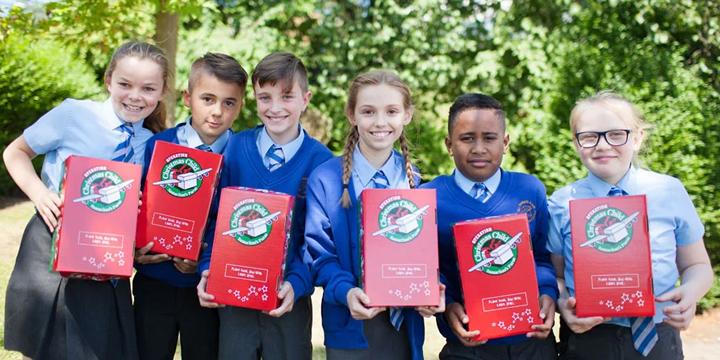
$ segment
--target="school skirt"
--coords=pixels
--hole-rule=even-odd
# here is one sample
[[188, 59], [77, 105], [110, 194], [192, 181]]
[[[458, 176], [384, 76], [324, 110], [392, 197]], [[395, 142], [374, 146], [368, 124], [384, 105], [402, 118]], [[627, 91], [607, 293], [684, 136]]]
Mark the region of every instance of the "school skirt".
[[129, 280], [119, 280], [116, 287], [108, 281], [98, 281], [64, 278], [57, 273], [49, 271], [52, 235], [38, 214], [32, 217], [25, 230], [12, 274], [7, 288], [5, 310], [4, 345], [6, 349], [19, 352], [35, 360], [50, 359], [138, 359]]

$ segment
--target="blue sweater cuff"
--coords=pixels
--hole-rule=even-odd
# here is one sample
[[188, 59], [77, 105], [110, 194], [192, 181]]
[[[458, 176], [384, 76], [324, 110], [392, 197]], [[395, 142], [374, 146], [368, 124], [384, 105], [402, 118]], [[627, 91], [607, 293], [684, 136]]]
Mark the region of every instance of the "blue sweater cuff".
[[346, 306], [348, 305], [347, 300], [347, 295], [350, 290], [355, 287], [352, 283], [346, 282], [342, 282], [336, 286], [334, 293], [334, 297], [336, 302], [342, 304]]
[[297, 302], [297, 300], [303, 297], [310, 295], [310, 289], [307, 288], [301, 278], [296, 274], [289, 274], [286, 280], [290, 283], [293, 288], [294, 296], [294, 301]]
[[547, 286], [540, 286], [539, 291], [540, 295], [546, 295], [550, 296], [553, 300], [553, 301], [557, 301], [559, 294], [557, 287]]

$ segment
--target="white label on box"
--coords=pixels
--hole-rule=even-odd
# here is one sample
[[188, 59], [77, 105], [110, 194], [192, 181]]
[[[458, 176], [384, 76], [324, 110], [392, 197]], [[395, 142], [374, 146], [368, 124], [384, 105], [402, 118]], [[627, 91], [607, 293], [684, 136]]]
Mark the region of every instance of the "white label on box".
[[639, 274], [602, 274], [600, 275], [591, 275], [591, 285], [592, 289], [605, 289], [628, 288], [640, 288], [639, 279]]
[[151, 224], [156, 226], [189, 233], [192, 233], [194, 227], [195, 221], [174, 216], [157, 212], [153, 212]]
[[78, 245], [88, 246], [110, 248], [122, 248], [123, 244], [124, 236], [120, 234], [80, 231], [78, 234]]
[[521, 293], [517, 293], [485, 298], [482, 298], [483, 312], [487, 312], [510, 309], [510, 308], [525, 307], [528, 305], [527, 292], [523, 292]]
[[427, 268], [426, 264], [382, 264], [382, 278], [420, 278], [424, 279], [427, 278]]
[[251, 267], [235, 264], [226, 264], [225, 268], [225, 272], [224, 276], [227, 278], [241, 279], [244, 280], [260, 282], [267, 282], [268, 278], [268, 270], [263, 268], [259, 268]]

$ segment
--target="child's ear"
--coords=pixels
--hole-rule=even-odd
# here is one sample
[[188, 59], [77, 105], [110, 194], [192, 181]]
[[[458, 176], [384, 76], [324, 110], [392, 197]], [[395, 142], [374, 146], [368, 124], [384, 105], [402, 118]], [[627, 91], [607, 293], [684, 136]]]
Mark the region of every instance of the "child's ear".
[[642, 144], [644, 140], [645, 134], [645, 133], [643, 129], [639, 129], [637, 130], [632, 132], [630, 136], [633, 136], [633, 149], [635, 153], [639, 152], [642, 147]]
[[505, 133], [503, 140], [503, 153], [506, 154], [509, 148], [510, 138], [509, 133]]
[[108, 93], [110, 93], [111, 75], [104, 77], [104, 84]]
[[452, 145], [452, 141], [450, 137], [450, 135], [446, 136], [444, 141], [448, 152], [450, 156], [453, 156]]
[[183, 93], [183, 102], [185, 106], [189, 108], [191, 105], [191, 94], [189, 90], [184, 90]]
[[403, 124], [404, 126], [409, 124], [412, 119], [412, 117], [414, 112], [414, 108], [412, 107], [409, 108], [409, 109], [405, 111], [403, 122]]
[[303, 101], [304, 107], [303, 111], [305, 111], [307, 108], [312, 97], [312, 93], [309, 89], [304, 95], [303, 93]]

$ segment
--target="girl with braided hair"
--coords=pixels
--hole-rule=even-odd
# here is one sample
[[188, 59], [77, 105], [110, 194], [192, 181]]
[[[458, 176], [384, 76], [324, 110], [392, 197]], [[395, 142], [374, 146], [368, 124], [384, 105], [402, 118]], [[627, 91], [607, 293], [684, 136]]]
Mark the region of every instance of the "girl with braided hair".
[[[413, 109], [410, 90], [397, 75], [389, 71], [372, 71], [360, 75], [351, 82], [345, 112], [351, 126], [343, 155], [330, 160], [317, 168], [308, 178], [307, 211], [305, 233], [308, 249], [313, 261], [311, 267], [315, 283], [324, 288], [322, 307], [324, 333], [328, 359], [422, 359], [422, 346], [424, 339], [424, 326], [421, 314], [428, 316], [444, 310], [444, 303], [437, 307], [405, 308], [392, 309], [402, 320], [398, 323], [395, 317], [391, 323], [388, 309], [383, 307], [366, 307], [370, 299], [358, 285], [360, 277], [359, 207], [358, 198], [362, 190], [368, 188], [413, 188], [418, 185], [419, 179], [411, 163], [408, 144], [403, 129], [412, 119]], [[394, 149], [396, 141], [400, 143], [401, 153]]]

